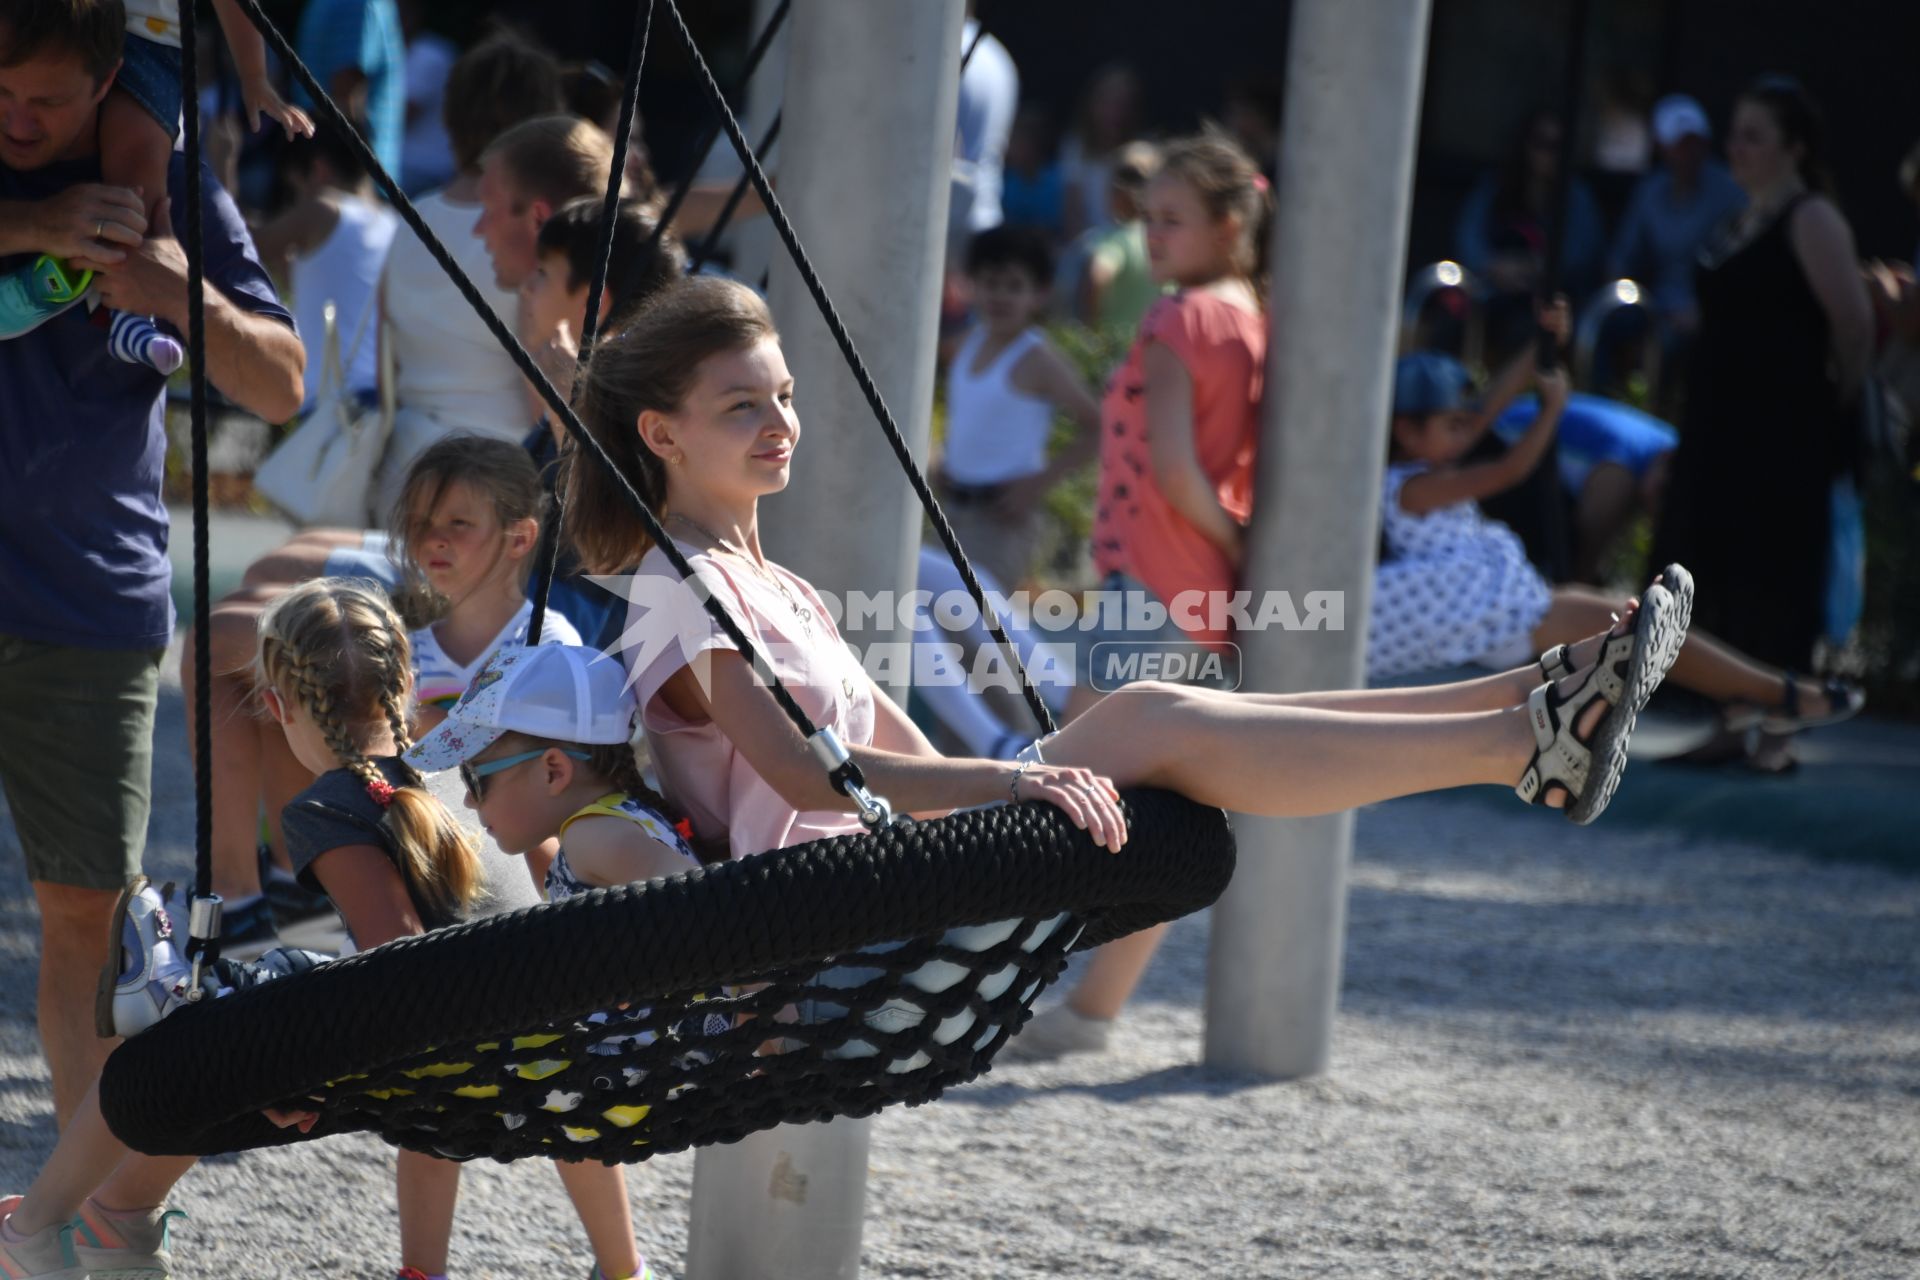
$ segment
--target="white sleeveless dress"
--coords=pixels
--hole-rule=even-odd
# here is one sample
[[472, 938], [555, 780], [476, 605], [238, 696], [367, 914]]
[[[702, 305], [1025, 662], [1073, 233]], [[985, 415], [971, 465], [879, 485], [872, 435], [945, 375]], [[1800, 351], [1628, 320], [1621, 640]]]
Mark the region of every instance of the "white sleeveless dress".
[[1398, 495], [1407, 480], [1427, 469], [1425, 464], [1391, 464], [1386, 471], [1382, 508], [1384, 562], [1376, 569], [1368, 633], [1367, 670], [1369, 680], [1389, 679], [1414, 672], [1459, 665], [1514, 666], [1532, 657], [1531, 635], [1545, 617], [1552, 590], [1527, 558], [1518, 536], [1506, 524], [1487, 518], [1473, 501], [1464, 502], [1416, 516], [1401, 509]]

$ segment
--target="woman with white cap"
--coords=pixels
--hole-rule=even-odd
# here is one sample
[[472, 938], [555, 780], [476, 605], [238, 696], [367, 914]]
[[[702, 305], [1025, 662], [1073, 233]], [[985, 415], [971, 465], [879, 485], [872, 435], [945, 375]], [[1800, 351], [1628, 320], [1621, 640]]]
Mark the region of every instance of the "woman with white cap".
[[1704, 109], [1689, 95], [1672, 93], [1655, 104], [1652, 126], [1663, 164], [1637, 183], [1608, 259], [1610, 276], [1632, 276], [1646, 284], [1661, 331], [1664, 370], [1676, 372], [1670, 361], [1679, 355], [1699, 322], [1693, 283], [1694, 263], [1714, 228], [1746, 207], [1747, 196], [1728, 170], [1712, 153], [1712, 128]]

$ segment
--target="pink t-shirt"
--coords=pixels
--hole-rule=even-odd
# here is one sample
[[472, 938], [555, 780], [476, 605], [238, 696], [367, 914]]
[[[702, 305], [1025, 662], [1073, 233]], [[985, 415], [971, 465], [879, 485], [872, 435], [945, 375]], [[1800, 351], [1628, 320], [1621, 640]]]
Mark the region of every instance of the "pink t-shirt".
[[[675, 589], [668, 605], [633, 606], [628, 625], [645, 630], [640, 644], [629, 638], [624, 655], [629, 664], [644, 660], [633, 681], [656, 768], [666, 795], [683, 809], [701, 838], [726, 837], [735, 858], [861, 829], [855, 813], [835, 811], [796, 811], [755, 769], [713, 722], [692, 724], [676, 714], [658, 692], [677, 671], [690, 666], [704, 680], [713, 649], [738, 650], [688, 591]], [[713, 596], [721, 602], [817, 727], [832, 728], [845, 745], [869, 745], [874, 733], [872, 686], [809, 583], [774, 565], [791, 598], [753, 566], [735, 556], [677, 543]], [[657, 546], [645, 555], [636, 573], [678, 584], [680, 576]], [[653, 603], [667, 597], [649, 592], [644, 598]]]
[[[1109, 383], [1102, 405], [1100, 472], [1093, 537], [1094, 559], [1101, 574], [1122, 571], [1142, 581], [1163, 604], [1172, 605], [1181, 592], [1232, 592], [1236, 576], [1230, 559], [1169, 504], [1154, 478], [1147, 435], [1144, 353], [1148, 343], [1159, 342], [1175, 353], [1192, 381], [1194, 444], [1198, 462], [1224, 510], [1243, 521], [1251, 511], [1253, 475], [1267, 339], [1266, 319], [1205, 290], [1194, 290], [1162, 298], [1149, 309], [1126, 360]], [[1190, 633], [1195, 639], [1217, 645], [1227, 640], [1226, 632], [1206, 629]]]

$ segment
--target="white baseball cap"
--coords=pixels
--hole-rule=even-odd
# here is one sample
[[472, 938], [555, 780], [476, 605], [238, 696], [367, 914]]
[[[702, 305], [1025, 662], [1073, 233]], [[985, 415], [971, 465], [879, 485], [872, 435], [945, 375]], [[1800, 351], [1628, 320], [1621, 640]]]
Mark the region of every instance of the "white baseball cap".
[[509, 731], [569, 743], [616, 744], [630, 741], [636, 703], [622, 663], [590, 647], [558, 644], [503, 646], [488, 662], [442, 723], [405, 753], [407, 761], [425, 773], [446, 770], [472, 759]]
[[1652, 112], [1652, 128], [1656, 139], [1661, 146], [1672, 146], [1686, 136], [1693, 135], [1710, 140], [1712, 136], [1711, 126], [1706, 113], [1699, 103], [1689, 95], [1676, 93], [1664, 97], [1657, 102]]

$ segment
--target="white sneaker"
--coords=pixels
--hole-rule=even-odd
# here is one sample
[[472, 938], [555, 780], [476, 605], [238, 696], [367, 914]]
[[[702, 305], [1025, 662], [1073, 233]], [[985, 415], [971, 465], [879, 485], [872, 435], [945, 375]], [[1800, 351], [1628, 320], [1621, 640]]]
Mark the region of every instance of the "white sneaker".
[[[71, 1225], [57, 1224], [17, 1240], [8, 1240], [0, 1235], [0, 1275], [36, 1280], [89, 1280], [90, 1273], [87, 1265], [79, 1260], [71, 1238]], [[22, 1197], [13, 1195], [0, 1202], [0, 1224], [7, 1224]]]
[[1002, 1059], [1014, 1061], [1045, 1061], [1076, 1053], [1104, 1052], [1107, 1046], [1115, 1020], [1085, 1017], [1062, 1003], [1036, 1014], [999, 1052]]
[[109, 959], [101, 974], [96, 1001], [96, 1031], [103, 1037], [131, 1036], [147, 1029], [186, 1002], [185, 994], [192, 970], [174, 941], [171, 922], [161, 896], [144, 876], [137, 876], [123, 890], [115, 906], [110, 927]]
[[68, 1242], [90, 1280], [170, 1280], [170, 1221], [187, 1216], [181, 1211], [158, 1207], [143, 1213], [109, 1213], [88, 1198], [70, 1225]]

